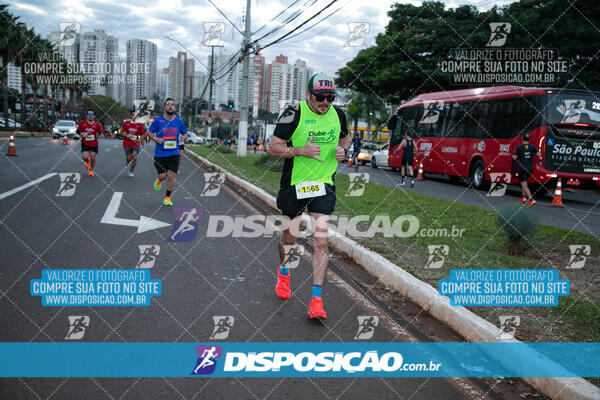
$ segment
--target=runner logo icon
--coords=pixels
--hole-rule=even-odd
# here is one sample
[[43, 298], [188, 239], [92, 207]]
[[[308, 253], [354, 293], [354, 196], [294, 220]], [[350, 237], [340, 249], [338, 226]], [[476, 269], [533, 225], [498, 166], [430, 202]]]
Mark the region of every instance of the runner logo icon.
[[502, 47], [505, 43], [508, 36], [511, 30], [511, 24], [509, 23], [495, 22], [497, 23], [490, 23], [491, 34], [489, 40], [486, 45], [486, 47]]
[[202, 41], [202, 46], [222, 46], [221, 40], [221, 36], [225, 33], [225, 22], [208, 22], [204, 23], [204, 27], [205, 31], [204, 37]]
[[363, 195], [366, 185], [369, 181], [370, 177], [368, 173], [349, 173], [349, 181], [350, 179], [348, 190], [346, 196], [354, 197], [358, 197]]
[[293, 269], [298, 267], [300, 261], [300, 257], [304, 254], [304, 246], [298, 244], [294, 245], [283, 245], [285, 255], [284, 259], [281, 264]]
[[589, 256], [591, 252], [591, 245], [568, 245], [571, 253], [570, 259], [566, 267], [568, 269], [580, 269], [584, 267], [586, 260], [587, 256]]
[[369, 23], [363, 22], [352, 22], [348, 23], [349, 35], [344, 47], [358, 47], [363, 46], [367, 35], [370, 31], [370, 27]]
[[85, 333], [85, 329], [89, 326], [90, 320], [89, 316], [68, 316], [69, 322], [69, 329], [65, 340], [78, 340], [83, 338]]
[[153, 267], [156, 259], [160, 253], [160, 245], [138, 245], [139, 250], [140, 254], [138, 264], [137, 262], [136, 268], [148, 269]]
[[79, 185], [81, 175], [78, 173], [59, 173], [60, 181], [60, 185], [59, 190], [56, 196], [63, 197], [68, 197], [72, 196], [75, 192], [77, 183]]
[[214, 327], [213, 332], [209, 339], [212, 340], [223, 340], [227, 338], [233, 325], [235, 320], [233, 316], [213, 316]]
[[225, 175], [222, 173], [204, 173], [205, 185], [203, 190], [201, 196], [209, 197], [213, 197], [218, 195], [220, 191], [221, 186], [225, 180]]
[[486, 196], [498, 197], [503, 196], [506, 192], [507, 187], [510, 182], [511, 178], [511, 173], [490, 173], [491, 183], [490, 188]]
[[210, 346], [202, 345], [195, 347], [198, 356], [196, 365], [191, 375], [208, 375], [212, 374], [215, 370], [217, 365], [217, 360], [221, 358], [222, 354], [222, 346]]
[[423, 116], [419, 123], [424, 124], [430, 124], [437, 123], [438, 119], [439, 119], [440, 111], [443, 110], [444, 105], [444, 101], [424, 101], [424, 111]]
[[375, 329], [378, 325], [379, 320], [378, 316], [357, 316], [359, 327], [356, 335], [355, 335], [354, 339], [365, 340], [372, 339]]
[[78, 33], [80, 32], [80, 23], [76, 22], [65, 22], [63, 23], [59, 23], [60, 36], [58, 42], [58, 46], [70, 47], [74, 44]]
[[449, 246], [445, 245], [428, 245], [429, 257], [427, 262], [425, 268], [432, 269], [438, 269], [442, 267], [444, 263], [446, 257], [449, 253]]
[[186, 242], [194, 240], [198, 229], [198, 225], [202, 220], [204, 213], [203, 207], [174, 207], [173, 210], [175, 221], [173, 230], [168, 240], [170, 242]]
[[520, 316], [499, 316], [500, 322], [500, 332], [497, 338], [501, 340], [506, 340], [513, 339], [516, 332], [516, 327], [520, 326]]

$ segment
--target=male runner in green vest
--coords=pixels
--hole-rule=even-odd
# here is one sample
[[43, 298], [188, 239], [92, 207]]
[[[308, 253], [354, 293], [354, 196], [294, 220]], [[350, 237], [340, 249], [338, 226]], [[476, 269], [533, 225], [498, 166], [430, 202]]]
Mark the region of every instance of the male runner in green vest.
[[[309, 211], [314, 230], [313, 244], [314, 250], [312, 262], [313, 268], [313, 292], [308, 312], [309, 318], [326, 319], [321, 293], [328, 264], [328, 254], [327, 235], [329, 218], [334, 209], [336, 201], [334, 178], [338, 162], [343, 160], [350, 143], [345, 112], [331, 105], [335, 98], [335, 87], [333, 78], [323, 73], [312, 75], [307, 85], [306, 100], [297, 105], [288, 107], [278, 119], [268, 151], [271, 156], [285, 158], [277, 201], [277, 205], [284, 215], [292, 219], [301, 215], [305, 208]], [[277, 275], [276, 294], [284, 300], [291, 296], [289, 264], [284, 263], [286, 257], [284, 245], [293, 245], [297, 238], [289, 227], [283, 231], [279, 245], [281, 264], [278, 268]]]

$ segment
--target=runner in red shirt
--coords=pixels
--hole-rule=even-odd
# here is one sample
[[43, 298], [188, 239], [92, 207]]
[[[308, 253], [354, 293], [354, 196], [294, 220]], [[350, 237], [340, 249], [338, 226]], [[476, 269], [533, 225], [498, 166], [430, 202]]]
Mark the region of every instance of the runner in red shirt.
[[93, 170], [95, 166], [96, 155], [98, 151], [98, 137], [102, 132], [102, 125], [94, 121], [95, 115], [93, 110], [89, 109], [87, 112], [87, 119], [80, 122], [77, 129], [77, 133], [81, 136], [81, 151], [83, 160], [85, 163], [85, 168], [89, 170], [88, 175], [90, 176], [94, 176]]
[[135, 107], [130, 108], [131, 119], [124, 122], [119, 135], [123, 137], [123, 146], [126, 158], [126, 164], [130, 166], [128, 174], [129, 177], [134, 177], [133, 172], [135, 168], [142, 138], [145, 136], [145, 128], [143, 124], [135, 122], [136, 116], [136, 111]]

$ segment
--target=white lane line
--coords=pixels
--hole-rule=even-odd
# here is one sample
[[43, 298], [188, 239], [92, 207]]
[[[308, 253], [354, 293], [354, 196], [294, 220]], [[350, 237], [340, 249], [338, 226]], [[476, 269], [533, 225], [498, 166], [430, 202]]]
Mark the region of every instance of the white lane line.
[[56, 173], [51, 173], [46, 175], [29, 182], [23, 185], [6, 192], [0, 194], [0, 200], [1, 200], [10, 196], [18, 192], [28, 188], [54, 176], [58, 174]]
[[107, 151], [111, 150], [111, 148], [107, 148], [107, 149], [104, 150]]

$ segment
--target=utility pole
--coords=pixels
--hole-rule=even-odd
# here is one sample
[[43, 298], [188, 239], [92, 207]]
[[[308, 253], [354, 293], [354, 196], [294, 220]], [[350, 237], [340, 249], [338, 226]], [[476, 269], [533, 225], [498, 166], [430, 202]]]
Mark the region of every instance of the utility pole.
[[242, 48], [243, 63], [242, 96], [241, 116], [240, 117], [238, 137], [237, 157], [246, 157], [246, 152], [248, 124], [248, 105], [249, 83], [249, 66], [251, 30], [251, 0], [247, 0], [244, 37]]
[[211, 46], [211, 54], [210, 73], [208, 78], [209, 80], [209, 88], [208, 111], [208, 118], [211, 122], [207, 124], [207, 138], [211, 139], [211, 131], [212, 119], [211, 112], [212, 108], [213, 86], [213, 76], [214, 54], [214, 46]]

